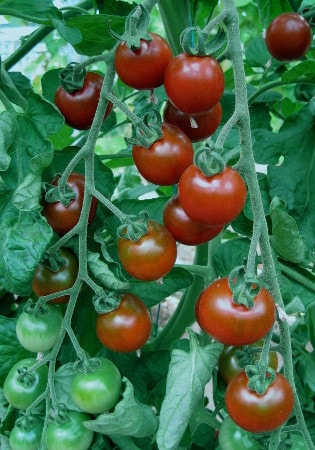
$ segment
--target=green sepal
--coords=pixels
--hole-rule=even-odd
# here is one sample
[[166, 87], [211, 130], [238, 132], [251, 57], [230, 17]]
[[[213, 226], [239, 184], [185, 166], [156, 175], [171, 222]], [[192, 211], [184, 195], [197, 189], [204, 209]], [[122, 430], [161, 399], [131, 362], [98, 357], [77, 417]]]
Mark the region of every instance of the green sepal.
[[61, 87], [69, 93], [71, 93], [81, 89], [83, 87], [86, 74], [86, 69], [81, 67], [78, 63], [70, 62], [65, 68], [60, 70], [58, 74], [60, 79]]
[[248, 389], [255, 392], [259, 395], [264, 395], [270, 385], [274, 382], [276, 375], [275, 371], [269, 367], [267, 368], [266, 372], [262, 373], [259, 367], [255, 365], [250, 365], [245, 368], [246, 374], [248, 378]]
[[139, 241], [143, 236], [147, 234], [148, 230], [148, 226], [149, 218], [147, 211], [141, 211], [138, 216], [127, 216], [126, 221], [119, 226], [117, 231], [118, 237], [124, 239], [128, 239], [134, 242]]
[[225, 162], [220, 154], [213, 150], [210, 146], [205, 146], [207, 147], [202, 147], [196, 150], [194, 156], [194, 163], [198, 168], [205, 176], [210, 177], [222, 172], [223, 172], [226, 166]]
[[94, 305], [94, 307], [97, 313], [100, 314], [108, 313], [118, 308], [120, 303], [121, 297], [121, 295], [117, 293], [113, 292], [109, 292], [103, 291], [103, 294], [99, 294], [99, 293], [94, 296], [93, 295], [92, 301]]

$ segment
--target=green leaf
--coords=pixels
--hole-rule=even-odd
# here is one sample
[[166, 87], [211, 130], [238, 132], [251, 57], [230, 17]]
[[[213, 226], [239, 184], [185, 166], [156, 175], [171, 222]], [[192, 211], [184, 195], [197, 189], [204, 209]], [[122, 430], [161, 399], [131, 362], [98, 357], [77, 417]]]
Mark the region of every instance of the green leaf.
[[26, 112], [27, 117], [32, 120], [32, 124], [38, 131], [43, 138], [47, 137], [58, 132], [61, 128], [64, 122], [64, 119], [57, 108], [51, 103], [41, 96], [30, 90], [28, 108]]
[[263, 26], [267, 27], [269, 24], [275, 17], [284, 12], [291, 11], [291, 8], [288, 0], [257, 0], [256, 4], [258, 9]]
[[29, 211], [40, 208], [40, 202], [42, 190], [42, 183], [41, 176], [37, 173], [29, 173], [26, 177], [19, 185], [13, 194], [12, 200], [15, 207], [22, 211]]
[[60, 79], [59, 75], [60, 69], [52, 69], [46, 72], [45, 72], [41, 78], [41, 83], [43, 94], [46, 99], [52, 103], [54, 102], [54, 97], [57, 90], [60, 85]]
[[140, 402], [135, 398], [134, 393], [133, 386], [127, 378], [122, 378], [125, 384], [125, 388], [123, 394], [123, 399], [116, 405], [115, 409], [112, 413], [102, 414], [98, 416], [96, 420], [87, 421], [83, 423], [87, 428], [96, 432], [112, 436], [119, 435], [140, 438], [151, 436], [154, 434], [157, 428], [158, 420], [153, 410], [150, 406]]
[[100, 254], [96, 253], [88, 252], [88, 267], [89, 269], [97, 280], [99, 282], [107, 289], [114, 290], [124, 290], [129, 289], [129, 282], [127, 281], [118, 279], [115, 275], [110, 269], [106, 262], [100, 259]]
[[73, 367], [73, 363], [68, 363], [63, 365], [56, 371], [54, 379], [55, 390], [58, 403], [63, 403], [68, 409], [72, 410], [81, 411], [79, 407], [75, 403], [72, 399], [70, 392], [71, 392], [71, 383], [73, 378], [75, 374]]
[[261, 36], [255, 36], [249, 43], [246, 48], [245, 55], [247, 63], [252, 67], [259, 67], [264, 68], [270, 58], [270, 54], [267, 49], [265, 42]]
[[315, 302], [312, 302], [308, 307], [306, 311], [306, 316], [305, 318], [306, 324], [308, 331], [309, 339], [314, 349], [315, 347]]
[[205, 385], [210, 379], [214, 368], [217, 364], [219, 355], [222, 350], [222, 344], [215, 342], [208, 345], [202, 345], [201, 339], [190, 330], [190, 348], [186, 349], [176, 348], [172, 350], [171, 361], [167, 378], [166, 395], [162, 404], [160, 415], [160, 421], [157, 436], [157, 442], [159, 450], [178, 450], [181, 439], [191, 418], [193, 417], [197, 407], [201, 402], [203, 398]]
[[29, 0], [0, 0], [0, 15], [7, 15], [16, 17], [21, 18], [27, 21], [47, 25], [51, 25], [49, 17], [59, 17], [62, 15], [58, 10], [53, 4], [53, 0], [43, 0], [36, 2], [29, 2]]
[[248, 238], [235, 238], [227, 241], [221, 244], [215, 251], [213, 255], [213, 260], [215, 269], [220, 276], [223, 277], [228, 276], [232, 270], [234, 268], [238, 266], [243, 265], [248, 256], [250, 241]]
[[8, 153], [8, 150], [12, 143], [14, 139], [17, 127], [16, 117], [5, 111], [0, 115], [0, 171], [4, 171], [8, 169], [11, 159]]
[[302, 81], [306, 83], [315, 83], [315, 60], [307, 60], [298, 64], [283, 74], [282, 81], [289, 82], [300, 82]]
[[52, 18], [52, 23], [61, 36], [68, 42], [72, 45], [74, 46], [78, 44], [82, 41], [82, 35], [80, 31], [80, 30], [73, 28], [68, 27], [66, 23], [62, 20]]

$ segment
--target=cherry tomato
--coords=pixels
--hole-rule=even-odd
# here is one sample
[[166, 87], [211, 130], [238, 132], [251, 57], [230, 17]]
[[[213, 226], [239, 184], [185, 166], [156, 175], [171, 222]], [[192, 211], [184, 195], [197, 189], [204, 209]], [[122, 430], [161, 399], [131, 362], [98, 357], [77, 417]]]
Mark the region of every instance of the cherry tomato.
[[25, 375], [23, 380], [20, 373], [23, 368], [28, 368], [34, 365], [36, 362], [36, 358], [29, 358], [18, 361], [10, 370], [4, 382], [3, 388], [4, 394], [8, 402], [16, 409], [27, 409], [37, 398], [40, 395], [45, 391], [48, 377], [48, 369], [46, 365], [42, 365], [35, 370]]
[[119, 352], [131, 352], [140, 349], [146, 343], [150, 336], [152, 325], [150, 316], [147, 306], [138, 298], [131, 294], [123, 294], [121, 302], [118, 308], [108, 313], [97, 315], [96, 332], [98, 337], [102, 344], [111, 350]]
[[163, 84], [165, 70], [172, 57], [172, 52], [167, 42], [160, 36], [154, 33], [150, 33], [152, 41], [141, 40], [139, 49], [130, 49], [125, 42], [121, 42], [117, 48], [114, 61], [117, 74], [126, 85], [135, 89], [142, 90], [146, 89], [151, 90]]
[[177, 184], [181, 175], [187, 167], [189, 167], [193, 162], [194, 151], [191, 142], [184, 132], [177, 127], [171, 124], [163, 123], [162, 128], [163, 136], [155, 142], [148, 148], [141, 146], [133, 146], [132, 153], [135, 165], [143, 177], [150, 182], [160, 185], [168, 185]]
[[47, 450], [88, 450], [93, 440], [94, 432], [84, 426], [84, 422], [90, 420], [90, 416], [86, 413], [73, 411], [68, 411], [69, 416], [69, 420], [62, 423], [52, 422], [48, 425], [45, 436], [46, 446], [47, 444]]
[[37, 450], [40, 448], [40, 444], [43, 430], [43, 421], [37, 418], [30, 426], [25, 429], [17, 422], [10, 433], [10, 445], [12, 450]]
[[271, 431], [282, 425], [289, 417], [294, 404], [294, 398], [293, 391], [289, 382], [282, 374], [276, 372], [276, 378], [264, 394], [260, 395], [248, 388], [248, 379], [244, 371], [234, 377], [227, 387], [225, 400], [228, 413], [234, 422], [239, 426], [245, 430], [256, 433], [262, 433]]
[[[100, 94], [104, 78], [99, 74], [92, 72], [87, 72], [82, 88], [70, 93], [68, 92], [60, 86], [57, 90], [54, 98], [54, 102], [64, 117], [67, 124], [72, 127], [79, 130], [85, 130], [90, 128], [92, 124], [100, 97]], [[108, 117], [113, 107], [112, 103], [109, 102], [104, 116], [104, 120]]]
[[[218, 370], [222, 378], [227, 385], [236, 375], [244, 370], [244, 368], [240, 367], [236, 354], [236, 352], [242, 348], [237, 346], [225, 346], [219, 358], [218, 363]], [[276, 352], [269, 352], [268, 357], [268, 366], [275, 370], [279, 369], [278, 368], [278, 357]], [[260, 340], [250, 345], [254, 346], [261, 347], [263, 346], [263, 340]], [[253, 362], [258, 360], [260, 356], [259, 352], [253, 356]]]
[[192, 142], [196, 142], [201, 141], [211, 136], [217, 129], [222, 119], [222, 108], [220, 102], [212, 109], [203, 113], [188, 115], [178, 109], [168, 101], [166, 104], [163, 114], [164, 121], [172, 124], [183, 130]]
[[164, 77], [164, 84], [167, 96], [173, 105], [181, 111], [189, 115], [202, 113], [213, 109], [219, 101], [224, 91], [224, 75], [221, 67], [217, 60], [209, 56], [193, 56], [183, 53], [173, 58], [166, 69]]
[[163, 218], [164, 224], [178, 242], [187, 245], [197, 245], [212, 239], [222, 231], [223, 226], [212, 227], [204, 225], [191, 219], [182, 208], [177, 195], [175, 195], [165, 205], [163, 212]]
[[213, 226], [222, 226], [232, 221], [242, 210], [246, 200], [246, 186], [240, 174], [232, 168], [228, 166], [220, 173], [209, 177], [204, 175], [195, 165], [191, 165], [183, 173], [180, 179], [178, 188], [179, 200], [186, 213], [194, 220], [203, 224]]
[[219, 443], [221, 447], [221, 450], [261, 450], [260, 446], [252, 439], [250, 434], [246, 431], [241, 428], [228, 416], [223, 420], [220, 428], [219, 437]]
[[[64, 258], [66, 262], [65, 266], [61, 268], [56, 272], [51, 270], [43, 264], [39, 264], [36, 268], [34, 272], [32, 284], [33, 290], [38, 297], [44, 296], [71, 288], [76, 280], [78, 272], [79, 264], [77, 257], [70, 249], [64, 248], [60, 248], [60, 255]], [[69, 300], [69, 295], [54, 298], [50, 303], [67, 303]]]
[[47, 304], [44, 308], [43, 313], [39, 316], [23, 311], [17, 320], [16, 329], [17, 338], [23, 347], [32, 352], [44, 352], [52, 348], [56, 341], [63, 321], [63, 316], [60, 310], [55, 306]]
[[[76, 195], [76, 197], [70, 201], [70, 205], [66, 207], [59, 201], [52, 203], [47, 202], [43, 199], [43, 207], [42, 214], [46, 217], [47, 221], [54, 231], [60, 234], [64, 234], [71, 230], [76, 225], [79, 220], [83, 204], [84, 196], [85, 177], [83, 175], [76, 173], [71, 173], [68, 178], [67, 183], [69, 187], [73, 190]], [[93, 196], [88, 220], [90, 224], [95, 217], [98, 200]], [[56, 186], [57, 186], [59, 177], [55, 177], [50, 184]]]
[[173, 267], [175, 263], [177, 255], [177, 251], [176, 242], [170, 232], [162, 225], [154, 221], [150, 220], [148, 224], [148, 229], [147, 233], [135, 242], [129, 239], [121, 238], [118, 239], [118, 254], [122, 265], [127, 272], [132, 276], [143, 281], [151, 281], [159, 279], [166, 275]]
[[276, 17], [267, 28], [265, 40], [268, 50], [273, 57], [281, 61], [292, 61], [300, 59], [306, 54], [312, 43], [312, 33], [310, 25], [303, 17], [296, 13], [292, 12], [284, 13]]
[[249, 309], [243, 305], [234, 303], [232, 297], [232, 292], [229, 286], [227, 277], [215, 281], [206, 288], [201, 294], [196, 306], [198, 309], [196, 316], [199, 324], [202, 329], [218, 341], [226, 345], [238, 346], [254, 343], [266, 335], [274, 323], [276, 310], [274, 301], [270, 293], [263, 286], [254, 299], [254, 306]]
[[71, 396], [74, 401], [80, 408], [84, 412], [92, 414], [98, 414], [103, 413], [113, 408], [116, 404], [120, 396], [122, 381], [120, 373], [116, 366], [109, 360], [105, 358], [99, 358], [100, 363], [98, 367], [91, 370], [91, 372], [75, 374], [71, 382]]

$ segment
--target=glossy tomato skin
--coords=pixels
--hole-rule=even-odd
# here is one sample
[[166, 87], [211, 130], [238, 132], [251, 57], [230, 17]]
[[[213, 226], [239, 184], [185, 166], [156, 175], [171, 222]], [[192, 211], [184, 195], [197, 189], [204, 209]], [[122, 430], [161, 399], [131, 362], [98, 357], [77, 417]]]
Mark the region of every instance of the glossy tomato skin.
[[[103, 76], [93, 72], [87, 72], [82, 88], [70, 93], [68, 92], [60, 86], [55, 93], [54, 102], [64, 117], [67, 124], [72, 127], [78, 130], [85, 130], [91, 127], [97, 107], [103, 82]], [[108, 117], [113, 107], [112, 103], [109, 102], [104, 117], [104, 121]]]
[[276, 372], [276, 378], [264, 394], [259, 395], [254, 391], [248, 389], [248, 379], [244, 370], [232, 380], [227, 387], [225, 400], [228, 413], [234, 422], [239, 426], [245, 430], [256, 433], [262, 433], [271, 431], [282, 425], [289, 417], [294, 405], [294, 398], [293, 391], [289, 382], [282, 374]]
[[[212, 109], [203, 113], [187, 115], [178, 109], [168, 101], [163, 112], [164, 121], [172, 124], [183, 130], [192, 142], [196, 142], [201, 141], [211, 136], [216, 130], [220, 124], [222, 119], [222, 108], [220, 102]], [[192, 125], [192, 119], [195, 123], [196, 127]]]
[[201, 294], [197, 305], [198, 311], [196, 315], [199, 324], [202, 329], [218, 341], [226, 345], [238, 346], [251, 344], [257, 341], [266, 335], [274, 323], [276, 310], [274, 301], [270, 293], [263, 286], [254, 299], [254, 305], [251, 309], [247, 308], [243, 305], [238, 305], [232, 301], [232, 292], [229, 286], [227, 277], [215, 281], [206, 288]]
[[143, 281], [151, 281], [160, 279], [168, 273], [173, 267], [176, 261], [177, 253], [176, 241], [168, 230], [162, 225], [149, 219], [147, 234], [141, 237], [138, 241], [134, 242], [129, 239], [121, 238], [118, 239], [118, 254], [122, 265], [127, 272], [132, 276]]
[[[46, 217], [47, 221], [54, 231], [62, 235], [68, 232], [76, 225], [79, 220], [83, 204], [84, 196], [85, 177], [83, 175], [76, 173], [71, 173], [68, 178], [67, 183], [69, 187], [73, 190], [76, 195], [76, 197], [70, 201], [70, 205], [66, 207], [59, 201], [52, 203], [47, 202], [43, 199], [43, 206], [42, 215]], [[88, 221], [90, 224], [95, 217], [98, 203], [97, 198], [93, 197]], [[50, 184], [56, 186], [57, 186], [59, 177], [55, 177]]]
[[184, 132], [174, 125], [163, 122], [162, 127], [163, 136], [155, 142], [148, 148], [141, 146], [133, 146], [132, 151], [134, 162], [141, 175], [148, 181], [160, 185], [168, 185], [177, 184], [181, 175], [187, 167], [189, 167], [193, 162], [194, 151], [191, 142]]
[[37, 450], [40, 448], [40, 444], [42, 435], [43, 427], [43, 421], [38, 419], [34, 424], [27, 429], [23, 429], [23, 428], [17, 425], [14, 426], [10, 433], [10, 444], [12, 450]]
[[167, 42], [160, 36], [154, 33], [150, 33], [152, 41], [141, 40], [139, 49], [132, 50], [128, 48], [126, 42], [121, 42], [116, 51], [114, 60], [116, 71], [119, 77], [127, 86], [140, 90], [151, 90], [163, 84], [165, 70], [172, 57], [172, 52]]
[[44, 352], [52, 348], [56, 341], [63, 321], [63, 316], [60, 310], [55, 305], [46, 304], [45, 306], [46, 310], [41, 316], [36, 316], [25, 311], [22, 312], [17, 321], [16, 330], [17, 338], [23, 347], [32, 352]]
[[209, 56], [193, 56], [183, 53], [173, 58], [166, 69], [164, 77], [164, 84], [167, 96], [173, 105], [181, 111], [189, 115], [202, 113], [210, 110], [216, 106], [219, 102], [224, 91], [224, 75], [221, 67], [217, 60]]
[[75, 374], [71, 382], [71, 396], [74, 401], [80, 408], [84, 412], [92, 414], [98, 414], [103, 413], [113, 408], [116, 404], [120, 396], [122, 381], [120, 373], [116, 366], [109, 360], [105, 358], [99, 358], [100, 366], [91, 372], [85, 373], [79, 373]]
[[[225, 346], [219, 358], [218, 363], [218, 370], [223, 380], [227, 384], [237, 375], [245, 369], [241, 367], [240, 368], [236, 354], [237, 351], [243, 347], [236, 346]], [[276, 371], [278, 368], [278, 357], [276, 352], [269, 352], [268, 357], [268, 366]], [[263, 340], [261, 340], [252, 344], [253, 346], [262, 347], [263, 345]], [[254, 357], [255, 361], [259, 359], [260, 353], [258, 352]]]
[[[70, 249], [64, 248], [60, 248], [60, 255], [64, 258], [66, 262], [65, 266], [61, 268], [56, 272], [51, 270], [43, 264], [39, 264], [36, 268], [34, 272], [32, 283], [33, 290], [38, 297], [44, 296], [71, 288], [76, 280], [79, 267], [78, 257]], [[69, 295], [54, 298], [50, 303], [67, 303], [69, 300]]]
[[184, 171], [179, 181], [178, 190], [179, 200], [186, 213], [194, 220], [203, 224], [213, 226], [222, 226], [232, 221], [242, 210], [245, 204], [246, 198], [246, 186], [243, 179], [239, 173], [232, 168], [228, 166], [220, 173], [209, 177], [204, 175], [199, 168], [193, 164]]
[[34, 365], [36, 362], [36, 358], [29, 358], [18, 361], [10, 370], [4, 382], [3, 388], [5, 397], [12, 406], [17, 409], [27, 409], [36, 399], [40, 395], [45, 391], [48, 377], [48, 369], [46, 365], [42, 365], [33, 372], [34, 378], [33, 382], [24, 384], [19, 378], [19, 372], [23, 367], [28, 368]]
[[188, 216], [180, 204], [178, 196], [175, 195], [166, 203], [163, 212], [163, 220], [166, 227], [171, 233], [176, 241], [186, 245], [197, 245], [209, 241], [219, 234], [222, 230], [224, 226], [211, 227], [195, 221]]
[[84, 426], [84, 422], [89, 420], [92, 418], [87, 414], [82, 412], [72, 411], [68, 411], [69, 416], [69, 420], [63, 423], [52, 422], [48, 425], [45, 436], [46, 446], [47, 444], [47, 450], [88, 450], [93, 440], [94, 432], [88, 429]]
[[270, 24], [267, 29], [265, 39], [266, 45], [271, 55], [278, 60], [288, 62], [300, 59], [306, 54], [312, 43], [312, 33], [310, 25], [308, 23], [303, 17], [296, 13], [292, 12], [288, 12], [277, 16]]
[[261, 447], [254, 441], [249, 433], [241, 428], [228, 416], [223, 420], [220, 428], [219, 437], [219, 443], [221, 447], [221, 450], [261, 450]]
[[152, 323], [148, 309], [144, 303], [140, 299], [133, 295], [128, 293], [123, 295], [120, 304], [118, 308], [108, 313], [97, 315], [96, 332], [98, 337], [102, 344], [111, 350], [124, 353], [131, 352], [140, 349], [146, 343], [150, 336], [152, 327]]

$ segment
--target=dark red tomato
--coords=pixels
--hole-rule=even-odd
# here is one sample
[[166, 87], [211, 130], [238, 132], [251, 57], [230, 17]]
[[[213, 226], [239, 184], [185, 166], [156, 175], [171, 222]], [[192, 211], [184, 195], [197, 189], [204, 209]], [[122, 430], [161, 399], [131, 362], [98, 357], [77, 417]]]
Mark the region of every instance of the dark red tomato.
[[154, 221], [150, 220], [148, 224], [148, 229], [147, 233], [135, 242], [129, 239], [121, 238], [118, 239], [118, 254], [122, 265], [128, 273], [139, 280], [148, 281], [158, 280], [167, 274], [173, 267], [175, 263], [177, 255], [177, 251], [176, 242], [170, 232], [162, 225]]
[[[237, 375], [245, 369], [240, 366], [236, 354], [236, 352], [242, 348], [237, 346], [225, 346], [219, 358], [218, 363], [218, 370], [223, 380], [227, 384]], [[278, 368], [278, 357], [276, 352], [269, 352], [268, 357], [268, 366], [276, 371]], [[263, 340], [260, 340], [251, 345], [261, 347], [263, 346]], [[259, 352], [253, 356], [254, 361], [258, 360], [260, 356]]]
[[212, 109], [203, 113], [187, 115], [172, 105], [172, 103], [168, 101], [164, 110], [163, 115], [164, 121], [172, 124], [182, 129], [192, 142], [196, 142], [201, 141], [211, 136], [217, 130], [222, 118], [222, 108], [220, 102]]
[[172, 57], [172, 52], [167, 42], [160, 36], [154, 33], [150, 33], [152, 37], [152, 41], [141, 40], [140, 48], [132, 50], [127, 46], [126, 42], [121, 42], [117, 48], [114, 61], [117, 74], [125, 84], [135, 89], [142, 90], [146, 89], [151, 90], [163, 84], [165, 70]]
[[[71, 230], [77, 223], [80, 217], [83, 204], [84, 196], [85, 177], [83, 175], [76, 173], [71, 173], [68, 178], [67, 183], [70, 188], [75, 192], [76, 198], [71, 200], [70, 205], [66, 207], [60, 202], [49, 203], [44, 200], [42, 214], [46, 217], [47, 221], [54, 231], [60, 234], [64, 234]], [[91, 223], [96, 214], [98, 200], [93, 196], [89, 217], [89, 223]], [[57, 186], [59, 177], [55, 177], [50, 184]]]
[[176, 241], [186, 245], [197, 245], [212, 239], [222, 231], [223, 226], [212, 227], [204, 225], [191, 219], [182, 208], [177, 195], [175, 195], [165, 205], [163, 213], [163, 218], [164, 224], [174, 237]]
[[124, 294], [121, 299], [121, 302], [118, 308], [108, 313], [97, 315], [96, 332], [98, 337], [102, 344], [111, 350], [119, 352], [131, 352], [140, 349], [146, 343], [150, 336], [152, 325], [150, 316], [147, 306], [138, 298], [131, 294]]
[[254, 299], [254, 306], [250, 309], [242, 305], [234, 303], [232, 297], [232, 292], [229, 286], [227, 277], [215, 281], [206, 288], [201, 294], [197, 306], [198, 310], [196, 314], [200, 327], [215, 339], [223, 344], [228, 345], [237, 346], [251, 344], [257, 341], [266, 335], [274, 323], [276, 310], [273, 297], [263, 286]]
[[[82, 88], [70, 93], [68, 92], [60, 86], [55, 93], [54, 102], [64, 117], [67, 124], [72, 127], [79, 130], [85, 130], [90, 128], [92, 124], [100, 97], [100, 93], [104, 79], [103, 76], [93, 72], [87, 72]], [[113, 107], [112, 103], [109, 102], [104, 115], [104, 120], [108, 117]]]
[[[65, 259], [66, 265], [58, 270], [57, 272], [52, 271], [47, 267], [40, 263], [36, 268], [33, 276], [32, 285], [33, 290], [38, 297], [47, 295], [71, 288], [76, 280], [78, 272], [79, 265], [77, 257], [72, 251], [66, 248], [61, 248], [60, 251], [61, 256]], [[50, 301], [50, 303], [67, 303], [69, 300], [69, 296], [65, 295], [56, 298]]]
[[263, 395], [259, 395], [254, 391], [248, 389], [248, 379], [244, 370], [232, 380], [227, 387], [225, 400], [228, 413], [234, 422], [242, 428], [248, 431], [256, 433], [262, 433], [271, 431], [282, 425], [289, 417], [294, 404], [294, 398], [293, 391], [289, 382], [282, 374], [276, 372], [276, 377], [274, 381]]
[[278, 16], [272, 21], [267, 29], [265, 39], [266, 45], [271, 55], [275, 58], [282, 61], [292, 61], [300, 59], [306, 54], [312, 43], [312, 33], [310, 25], [303, 17], [296, 13], [291, 12], [287, 13], [284, 13]]
[[179, 181], [178, 191], [180, 203], [187, 214], [194, 220], [203, 224], [213, 226], [222, 226], [232, 221], [242, 210], [246, 200], [246, 187], [243, 179], [240, 174], [231, 167], [227, 166], [224, 171], [213, 176], [205, 176], [195, 165], [191, 165], [183, 173]]
[[224, 90], [224, 75], [220, 65], [217, 60], [209, 56], [193, 56], [183, 53], [173, 58], [167, 67], [164, 77], [164, 84], [167, 95], [172, 104], [181, 111], [189, 115], [201, 113], [213, 109], [219, 102]]
[[133, 146], [132, 153], [135, 165], [143, 177], [150, 182], [160, 185], [168, 185], [177, 184], [181, 175], [187, 167], [189, 167], [193, 162], [194, 151], [191, 142], [184, 132], [177, 127], [171, 124], [163, 123], [162, 128], [163, 136], [152, 144], [149, 148], [141, 146]]

